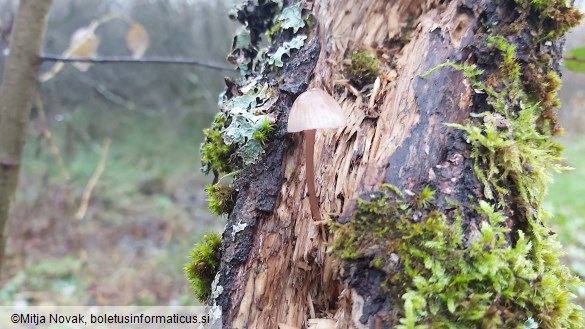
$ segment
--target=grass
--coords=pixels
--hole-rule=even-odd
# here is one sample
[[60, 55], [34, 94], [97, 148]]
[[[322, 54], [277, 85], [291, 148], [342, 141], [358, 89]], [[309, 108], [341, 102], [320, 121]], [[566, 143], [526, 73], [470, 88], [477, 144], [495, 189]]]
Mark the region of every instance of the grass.
[[[571, 166], [575, 168], [574, 170], [557, 175], [553, 184], [549, 187], [549, 191], [546, 199], [545, 206], [547, 210], [554, 214], [551, 223], [567, 253], [565, 261], [575, 273], [585, 280], [585, 136], [581, 135], [572, 138], [568, 138], [561, 140], [562, 144], [566, 147], [564, 154]], [[579, 300], [582, 306], [585, 306], [585, 289], [580, 289], [578, 293]]]
[[[199, 148], [202, 138], [202, 130], [211, 120], [212, 116], [191, 114], [179, 120], [169, 116], [151, 117], [107, 111], [95, 112], [83, 109], [64, 116], [51, 127], [55, 145], [59, 148], [71, 177], [66, 181], [45, 141], [39, 138], [36, 119], [32, 122], [27, 141], [19, 188], [8, 233], [9, 237], [6, 266], [0, 281], [0, 304], [25, 303], [31, 304], [48, 303], [62, 305], [144, 305], [195, 304], [196, 300], [184, 275], [183, 266], [188, 260], [193, 244], [209, 231], [219, 231], [224, 224], [207, 210], [204, 189], [210, 179], [202, 176], [199, 169]], [[98, 163], [105, 138], [112, 141], [105, 170], [93, 192], [84, 220], [75, 220], [82, 193]]]

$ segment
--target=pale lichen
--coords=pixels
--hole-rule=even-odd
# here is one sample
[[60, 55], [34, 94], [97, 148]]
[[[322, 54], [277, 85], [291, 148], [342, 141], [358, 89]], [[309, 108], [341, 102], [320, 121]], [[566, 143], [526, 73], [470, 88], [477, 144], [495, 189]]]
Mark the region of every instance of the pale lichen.
[[244, 230], [247, 226], [247, 225], [248, 224], [239, 222], [240, 223], [235, 224], [232, 229], [232, 239], [235, 239], [235, 235], [240, 232]]
[[[238, 31], [234, 38], [232, 51], [228, 59], [240, 69], [240, 76], [235, 82], [228, 81], [229, 88], [222, 95], [219, 102], [222, 111], [216, 116], [211, 128], [204, 130], [206, 138], [201, 148], [203, 168], [204, 173], [214, 172], [215, 178], [214, 183], [206, 189], [210, 208], [214, 214], [225, 214], [232, 211], [236, 195], [232, 185], [222, 186], [215, 184], [220, 174], [229, 174], [237, 172], [244, 167], [256, 163], [265, 152], [265, 148], [274, 132], [274, 105], [279, 97], [276, 87], [261, 76], [266, 69], [278, 69], [284, 66], [286, 57], [303, 46], [307, 36], [302, 33], [306, 26], [300, 1], [283, 8], [283, 1], [272, 1], [260, 5], [263, 11], [275, 11], [274, 20], [268, 19], [264, 21], [250, 21], [249, 17], [255, 16], [253, 6], [238, 6], [229, 15], [244, 24]], [[280, 46], [259, 48], [259, 28], [268, 30], [271, 36], [278, 35]]]

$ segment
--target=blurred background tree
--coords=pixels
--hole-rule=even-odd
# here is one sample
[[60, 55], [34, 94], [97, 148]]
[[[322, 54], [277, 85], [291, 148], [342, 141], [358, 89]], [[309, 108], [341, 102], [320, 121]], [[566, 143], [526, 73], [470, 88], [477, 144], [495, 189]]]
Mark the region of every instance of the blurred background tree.
[[[585, 115], [583, 112], [583, 108], [585, 100], [585, 89], [584, 85], [585, 79], [585, 72], [576, 72], [565, 68], [563, 75], [563, 86], [560, 92], [560, 96], [563, 102], [563, 106], [559, 113], [563, 126], [569, 135], [574, 134], [585, 133]], [[569, 53], [575, 49], [585, 47], [585, 24], [583, 21], [580, 26], [572, 30], [567, 34], [566, 47], [566, 53]], [[581, 10], [585, 12], [585, 1], [580, 1], [581, 5]]]
[[[546, 206], [554, 215], [554, 228], [559, 235], [559, 239], [565, 248], [567, 253], [565, 261], [581, 278], [585, 278], [585, 200], [580, 196], [585, 195], [585, 136], [585, 74], [572, 71], [564, 68], [562, 78], [562, 86], [559, 94], [562, 104], [559, 112], [559, 121], [564, 130], [564, 135], [560, 137], [560, 141], [566, 149], [564, 154], [569, 164], [576, 169], [556, 176], [554, 182], [550, 187], [547, 199]], [[580, 25], [567, 33], [565, 52], [570, 53], [572, 49], [585, 46], [585, 20]], [[578, 293], [580, 304], [585, 307], [585, 289], [581, 289]], [[581, 12], [585, 12], [585, 0], [579, 0], [574, 3], [580, 8]]]
[[[0, 303], [24, 302], [33, 304], [51, 300], [59, 304], [146, 304], [193, 303], [194, 297], [190, 291], [182, 269], [192, 246], [204, 232], [221, 229], [223, 222], [208, 213], [203, 188], [209, 181], [200, 174], [199, 153], [203, 127], [208, 126], [216, 111], [218, 95], [223, 90], [223, 78], [228, 73], [187, 65], [147, 64], [95, 64], [85, 73], [67, 63], [61, 72], [38, 88], [42, 102], [34, 107], [31, 116], [19, 189], [9, 229], [6, 264], [0, 284]], [[95, 20], [111, 15], [126, 16], [143, 25], [149, 35], [150, 45], [144, 57], [155, 56], [183, 57], [228, 65], [225, 59], [235, 27], [226, 15], [233, 1], [122, 1], [55, 0], [51, 9], [44, 51], [48, 54], [61, 54], [69, 45], [71, 34]], [[129, 24], [121, 20], [113, 20], [98, 27], [96, 33], [100, 38], [98, 56], [132, 56], [124, 43]], [[83, 193], [103, 154], [104, 142], [108, 138], [111, 142], [104, 170], [91, 196], [87, 212], [82, 220], [75, 220]], [[0, 25], [3, 32], [9, 29], [18, 1], [0, 0]], [[54, 63], [44, 63], [39, 73], [45, 73]], [[3, 41], [0, 45], [0, 52], [4, 52], [9, 45]], [[0, 56], [0, 74], [4, 65], [4, 56]], [[56, 159], [55, 152], [62, 157], [62, 165]], [[71, 176], [67, 180], [63, 174], [64, 169]]]

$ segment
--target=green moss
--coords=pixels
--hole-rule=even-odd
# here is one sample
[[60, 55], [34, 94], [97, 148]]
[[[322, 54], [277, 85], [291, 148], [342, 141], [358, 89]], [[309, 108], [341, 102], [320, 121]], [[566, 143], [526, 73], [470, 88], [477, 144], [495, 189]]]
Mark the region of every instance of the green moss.
[[583, 16], [578, 9], [570, 5], [570, 2], [565, 0], [516, 0], [517, 4], [526, 10], [529, 10], [531, 14], [535, 15], [539, 18], [536, 21], [539, 26], [539, 33], [542, 37], [543, 40], [554, 40], [559, 38], [566, 33], [569, 29], [578, 25]]
[[547, 131], [554, 135], [560, 135], [562, 131], [557, 122], [557, 111], [560, 107], [560, 101], [557, 95], [561, 85], [561, 80], [557, 73], [553, 71], [549, 71], [545, 76], [538, 80], [540, 88], [537, 89], [538, 97], [537, 99], [540, 103], [542, 110], [539, 120], [541, 130]]
[[[476, 211], [478, 216], [484, 219], [473, 238], [467, 238], [462, 230], [462, 218], [459, 210], [447, 215], [437, 212], [427, 205], [414, 206], [414, 203], [387, 189], [387, 193], [372, 193], [367, 200], [360, 200], [350, 223], [334, 227], [333, 253], [344, 260], [371, 259], [370, 267], [383, 270], [388, 274], [383, 286], [394, 302], [399, 304], [401, 311], [399, 323], [395, 328], [521, 328], [532, 320], [539, 324], [539, 328], [582, 328], [581, 308], [571, 303], [568, 286], [578, 284], [578, 280], [558, 262], [559, 249], [550, 235], [538, 233], [538, 238], [551, 244], [546, 266], [540, 266], [539, 261], [534, 255], [533, 242], [522, 230], [513, 232], [503, 225], [508, 219], [487, 202], [479, 201]], [[517, 241], [512, 246], [505, 237], [513, 233]], [[393, 263], [387, 256], [392, 253], [398, 255], [398, 264]]]
[[191, 261], [184, 266], [186, 276], [197, 298], [201, 301], [205, 301], [211, 294], [211, 286], [214, 278], [219, 268], [221, 256], [221, 239], [220, 235], [214, 233], [205, 235], [203, 241], [196, 244], [191, 252]]
[[[334, 226], [333, 254], [347, 261], [367, 259], [372, 268], [381, 269], [388, 275], [383, 287], [402, 308], [397, 328], [581, 328], [585, 327], [581, 308], [572, 302], [570, 289], [584, 284], [558, 261], [562, 255], [560, 246], [546, 224], [549, 215], [541, 207], [551, 174], [565, 169], [561, 155], [562, 148], [551, 138], [556, 131], [556, 110], [559, 105], [557, 94], [559, 83], [558, 76], [545, 65], [538, 68], [534, 66], [528, 75], [517, 59], [515, 47], [500, 36], [490, 36], [486, 44], [499, 58], [499, 69], [488, 74], [474, 65], [446, 62], [420, 76], [424, 78], [439, 69], [449, 67], [462, 72], [477, 92], [484, 92], [488, 111], [473, 114], [467, 123], [447, 125], [465, 131], [470, 145], [475, 174], [484, 187], [484, 200], [477, 201], [471, 196], [469, 202], [476, 207], [472, 214], [456, 203], [451, 203], [449, 213], [442, 213], [433, 207], [435, 192], [427, 186], [408, 200], [394, 186], [383, 185], [380, 192], [371, 193], [366, 199], [360, 200], [349, 224]], [[541, 9], [544, 16], [552, 2], [558, 8], [560, 3], [549, 1]], [[387, 260], [392, 253], [398, 255], [398, 263]], [[462, 224], [470, 222], [478, 223], [478, 228]], [[462, 218], [464, 213], [473, 218]], [[513, 214], [513, 219], [503, 214]], [[512, 230], [509, 223], [516, 223]]]
[[214, 214], [220, 216], [224, 214], [229, 214], [234, 209], [237, 194], [233, 186], [223, 186], [219, 184], [212, 184], [207, 186], [205, 190], [210, 211]]
[[[547, 85], [542, 87], [542, 95], [528, 94], [520, 77], [521, 68], [515, 59], [515, 48], [502, 37], [490, 37], [487, 44], [501, 53], [502, 63], [498, 78], [492, 79], [489, 84], [480, 80], [483, 72], [474, 65], [457, 64], [449, 62], [440, 65], [421, 76], [422, 78], [443, 67], [451, 67], [462, 72], [469, 79], [476, 90], [483, 90], [488, 94], [487, 103], [492, 107], [492, 111], [473, 115], [468, 124], [449, 124], [450, 127], [465, 130], [468, 134], [468, 141], [471, 145], [472, 157], [475, 161], [474, 167], [476, 175], [484, 185], [484, 195], [489, 199], [496, 199], [502, 207], [509, 201], [517, 202], [520, 208], [526, 211], [528, 216], [538, 207], [551, 177], [551, 172], [558, 172], [564, 169], [561, 153], [562, 148], [550, 138], [550, 129], [542, 129], [543, 121], [550, 123], [552, 107], [558, 105], [557, 94], [559, 83], [554, 72], [546, 74]], [[510, 188], [506, 186], [510, 181], [514, 183]]]
[[273, 125], [272, 125], [268, 119], [264, 119], [261, 124], [258, 128], [253, 134], [253, 139], [257, 141], [262, 144], [265, 144], [270, 134], [274, 129]]
[[[475, 162], [475, 173], [484, 185], [484, 194], [489, 199], [497, 199], [501, 206], [511, 201], [518, 203], [520, 209], [524, 210], [527, 216], [534, 217], [534, 209], [538, 208], [546, 190], [546, 186], [551, 180], [551, 172], [558, 172], [564, 169], [561, 153], [562, 149], [557, 142], [553, 141], [547, 131], [542, 131], [540, 123], [551, 109], [546, 106], [555, 102], [559, 84], [552, 74], [548, 75], [552, 82], [550, 92], [540, 98], [550, 99], [545, 106], [542, 102], [536, 102], [527, 93], [520, 79], [520, 66], [514, 59], [514, 48], [501, 37], [493, 38], [489, 43], [503, 54], [503, 63], [500, 73], [501, 79], [496, 82], [494, 86], [488, 86], [477, 79], [478, 75], [472, 77], [474, 88], [487, 91], [488, 95], [487, 103], [492, 107], [493, 111], [473, 115], [472, 121], [464, 125], [450, 124], [449, 126], [466, 131], [472, 151], [471, 155]], [[456, 69], [466, 70], [455, 65], [450, 65]], [[511, 187], [504, 186], [513, 182]]]
[[205, 140], [201, 147], [201, 153], [203, 168], [203, 172], [208, 173], [212, 170], [216, 175], [220, 173], [228, 173], [234, 171], [236, 168], [235, 164], [230, 160], [230, 157], [234, 152], [233, 148], [225, 143], [222, 132], [226, 125], [224, 114], [217, 114], [211, 128], [204, 129]]
[[413, 206], [418, 207], [428, 207], [432, 201], [435, 195], [435, 191], [434, 191], [428, 186], [424, 186], [421, 192], [417, 195], [412, 198], [412, 202]]
[[265, 33], [269, 41], [272, 40], [273, 36], [282, 29], [282, 21], [277, 21], [270, 29], [265, 32], [267, 33]]
[[[562, 147], [552, 139], [550, 129], [543, 129], [541, 123], [547, 116], [547, 102], [535, 101], [535, 95], [529, 94], [518, 73], [511, 75], [509, 66], [506, 72], [499, 72], [500, 79], [492, 86], [488, 86], [474, 77], [473, 87], [484, 90], [488, 93], [487, 102], [493, 110], [474, 115], [471, 121], [465, 125], [453, 124], [449, 126], [467, 131], [476, 175], [484, 185], [484, 194], [487, 199], [496, 199], [500, 207], [513, 207], [514, 211], [520, 211], [519, 216], [526, 219], [525, 229], [533, 245], [532, 255], [540, 271], [550, 262], [558, 262], [559, 255], [554, 240], [544, 238], [550, 230], [543, 224], [549, 215], [541, 208], [547, 185], [551, 180], [551, 173], [561, 171], [565, 169], [561, 155]], [[510, 55], [509, 49], [513, 49], [500, 36], [492, 40], [491, 45], [501, 52], [504, 60], [509, 65], [519, 66]], [[548, 87], [549, 92], [544, 95], [536, 95], [541, 99], [548, 99], [548, 105], [555, 103], [558, 84], [555, 74], [548, 73], [546, 77], [550, 81]], [[516, 73], [521, 70], [512, 68]]]
[[382, 269], [384, 264], [384, 262], [383, 258], [379, 257], [377, 257], [373, 259], [370, 265], [373, 268]]
[[380, 74], [379, 66], [379, 62], [376, 56], [372, 53], [368, 51], [354, 51], [351, 55], [350, 59], [351, 61], [347, 69], [348, 78], [359, 88], [365, 85], [373, 82]]
[[509, 43], [504, 37], [500, 36], [489, 36], [487, 40], [487, 46], [499, 50], [501, 58], [500, 65], [500, 75], [499, 79], [502, 81], [509, 81], [514, 84], [518, 83], [520, 76], [520, 66], [516, 60], [516, 51], [515, 46]]

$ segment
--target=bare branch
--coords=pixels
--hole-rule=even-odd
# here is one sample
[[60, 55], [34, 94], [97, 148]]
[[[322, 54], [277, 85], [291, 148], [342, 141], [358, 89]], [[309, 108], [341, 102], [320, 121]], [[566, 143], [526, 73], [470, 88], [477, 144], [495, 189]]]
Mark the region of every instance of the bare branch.
[[48, 126], [46, 115], [44, 108], [44, 104], [39, 94], [35, 93], [35, 97], [34, 101], [35, 103], [35, 107], [40, 119], [42, 128], [42, 132], [41, 133], [43, 137], [47, 141], [50, 150], [53, 155], [58, 166], [64, 178], [68, 181], [70, 178], [69, 172], [66, 167], [62, 157], [59, 149], [53, 141], [52, 134]]
[[75, 76], [83, 83], [91, 87], [102, 96], [107, 100], [126, 109], [130, 111], [135, 111], [137, 107], [134, 103], [118, 95], [110, 90], [105, 86], [97, 81], [87, 77], [86, 75], [80, 74]]
[[46, 62], [76, 62], [100, 64], [117, 63], [144, 64], [169, 64], [190, 65], [203, 67], [215, 70], [226, 71], [235, 71], [234, 67], [230, 67], [220, 64], [207, 62], [185, 58], [175, 57], [153, 57], [137, 59], [129, 57], [119, 56], [106, 56], [91, 58], [69, 58], [58, 55], [43, 54], [40, 58]]
[[564, 57], [563, 60], [567, 61], [571, 61], [579, 63], [585, 63], [585, 59], [583, 58], [578, 57], [574, 56], [570, 56], [568, 57]]
[[106, 139], [103, 146], [101, 156], [98, 164], [94, 173], [88, 182], [83, 192], [79, 209], [75, 216], [76, 220], [81, 220], [84, 218], [89, 206], [89, 203], [93, 189], [95, 188], [105, 168], [107, 162], [108, 154], [111, 142], [111, 139]]

